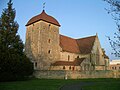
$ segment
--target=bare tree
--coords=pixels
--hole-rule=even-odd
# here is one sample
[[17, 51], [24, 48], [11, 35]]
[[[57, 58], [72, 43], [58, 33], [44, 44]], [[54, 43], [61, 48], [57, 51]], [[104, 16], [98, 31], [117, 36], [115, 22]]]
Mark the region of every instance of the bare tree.
[[114, 33], [114, 37], [112, 38], [109, 36], [107, 36], [113, 51], [112, 54], [113, 54], [117, 57], [120, 57], [120, 0], [103, 0], [108, 3], [110, 7], [107, 9], [106, 9], [109, 15], [110, 14], [111, 15], [115, 22], [117, 27], [117, 31]]

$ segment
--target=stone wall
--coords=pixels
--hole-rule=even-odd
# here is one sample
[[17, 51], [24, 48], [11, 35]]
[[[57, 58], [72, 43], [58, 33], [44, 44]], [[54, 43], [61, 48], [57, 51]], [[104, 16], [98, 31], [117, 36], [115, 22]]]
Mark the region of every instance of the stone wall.
[[36, 71], [34, 72], [34, 76], [38, 78], [53, 79], [66, 79], [64, 78], [71, 79], [75, 79], [90, 78], [120, 78], [120, 71], [81, 71], [83, 72], [77, 71], [70, 71], [58, 70], [60, 71], [56, 70], [51, 70], [53, 71]]
[[64, 79], [64, 78], [66, 71], [62, 70], [58, 70], [60, 71], [56, 70], [57, 71], [53, 70], [48, 71], [50, 70], [36, 70], [33, 75], [38, 78], [52, 79]]
[[91, 58], [93, 63], [94, 61], [95, 65], [105, 65], [105, 62], [103, 52], [101, 47], [100, 42], [98, 38], [98, 36], [97, 34], [95, 40], [91, 53]]
[[[81, 66], [71, 66], [73, 65], [69, 66], [63, 66], [65, 65], [61, 66], [52, 66], [51, 65], [50, 70], [64, 70], [68, 71], [66, 70], [72, 70], [70, 71], [75, 70], [81, 70]], [[64, 69], [64, 68], [65, 68], [66, 69]]]
[[106, 67], [104, 66], [95, 66], [95, 70], [106, 70]]
[[76, 57], [77, 59], [78, 57], [81, 58], [90, 58], [90, 55], [89, 54], [85, 54], [85, 55], [73, 53], [63, 51], [61, 52], [60, 53], [60, 60], [65, 61], [74, 61]]

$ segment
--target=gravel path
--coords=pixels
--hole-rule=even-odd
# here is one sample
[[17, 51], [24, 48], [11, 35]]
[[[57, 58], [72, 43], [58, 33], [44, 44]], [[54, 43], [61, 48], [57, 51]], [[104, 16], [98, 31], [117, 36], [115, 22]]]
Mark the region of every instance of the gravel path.
[[62, 86], [60, 89], [61, 90], [83, 90], [82, 87], [82, 86], [87, 85], [93, 85], [93, 83], [89, 82], [78, 82], [80, 83], [71, 84]]

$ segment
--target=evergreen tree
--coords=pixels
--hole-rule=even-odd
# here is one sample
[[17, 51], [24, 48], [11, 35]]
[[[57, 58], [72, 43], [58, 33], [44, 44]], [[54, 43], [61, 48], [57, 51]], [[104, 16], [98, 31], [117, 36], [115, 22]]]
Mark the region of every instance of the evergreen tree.
[[4, 9], [0, 18], [0, 79], [1, 81], [14, 80], [18, 79], [23, 78], [30, 75], [30, 73], [31, 75], [33, 71], [33, 67], [32, 64], [29, 59], [28, 59], [24, 53], [24, 46], [22, 40], [21, 40], [19, 35], [18, 34], [18, 30], [19, 26], [17, 22], [15, 20], [16, 12], [14, 8], [12, 6], [12, 0], [9, 0], [8, 5], [7, 3], [8, 7]]
[[120, 57], [120, 0], [103, 0], [106, 1], [110, 6], [110, 8], [108, 9], [106, 9], [109, 15], [110, 14], [111, 14], [113, 19], [114, 19], [117, 27], [117, 31], [114, 33], [114, 37], [112, 38], [108, 36], [109, 41], [113, 51], [112, 54], [113, 54], [117, 57]]

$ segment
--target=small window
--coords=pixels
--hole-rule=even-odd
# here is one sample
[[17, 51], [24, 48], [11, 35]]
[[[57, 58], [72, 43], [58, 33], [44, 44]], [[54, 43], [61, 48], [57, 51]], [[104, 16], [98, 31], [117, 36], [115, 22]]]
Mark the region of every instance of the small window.
[[37, 62], [35, 62], [35, 67], [37, 67]]
[[68, 54], [68, 62], [70, 60], [70, 56]]
[[71, 66], [70, 65], [69, 70], [71, 70]]
[[114, 70], [114, 67], [111, 68]]
[[76, 57], [79, 58], [79, 56]]
[[49, 39], [48, 42], [49, 44], [51, 41], [51, 39]]
[[116, 71], [116, 66], [115, 69]]
[[72, 69], [74, 72], [75, 67], [73, 65]]
[[49, 24], [48, 29], [50, 29], [51, 24]]
[[51, 51], [51, 50], [49, 50], [48, 52], [50, 55]]
[[63, 69], [65, 69], [65, 66], [63, 66]]

